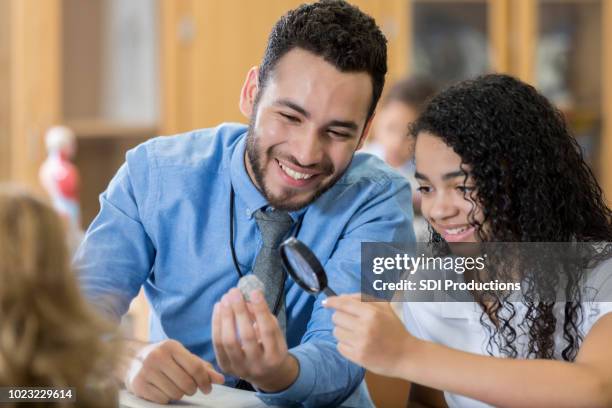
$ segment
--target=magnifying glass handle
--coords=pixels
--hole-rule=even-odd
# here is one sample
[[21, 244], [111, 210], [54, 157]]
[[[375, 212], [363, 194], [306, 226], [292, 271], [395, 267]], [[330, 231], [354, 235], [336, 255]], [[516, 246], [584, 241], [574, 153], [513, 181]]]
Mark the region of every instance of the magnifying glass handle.
[[328, 297], [333, 296], [337, 296], [337, 295], [331, 288], [327, 287], [326, 286], [323, 290], [323, 294], [324, 292]]

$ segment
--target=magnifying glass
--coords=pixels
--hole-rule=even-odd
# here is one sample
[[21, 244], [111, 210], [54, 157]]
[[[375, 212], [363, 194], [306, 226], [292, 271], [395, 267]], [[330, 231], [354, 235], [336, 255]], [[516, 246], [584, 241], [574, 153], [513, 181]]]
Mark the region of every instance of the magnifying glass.
[[335, 292], [327, 286], [328, 283], [326, 273], [320, 262], [308, 247], [296, 238], [290, 237], [280, 245], [280, 250], [282, 263], [285, 269], [297, 284], [307, 292], [311, 294], [316, 295], [322, 292], [329, 296], [336, 296]]

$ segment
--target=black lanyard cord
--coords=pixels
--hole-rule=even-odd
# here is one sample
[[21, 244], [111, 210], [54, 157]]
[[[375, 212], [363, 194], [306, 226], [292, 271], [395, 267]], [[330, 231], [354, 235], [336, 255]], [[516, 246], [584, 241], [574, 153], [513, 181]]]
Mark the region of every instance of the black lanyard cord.
[[230, 186], [230, 206], [229, 210], [230, 222], [230, 246], [232, 258], [234, 265], [236, 271], [239, 277], [239, 278], [243, 278], [243, 274], [240, 268], [237, 258], [234, 245], [234, 205], [235, 207], [234, 198], [234, 193], [233, 186]]
[[[236, 254], [234, 243], [234, 224], [235, 196], [233, 186], [230, 185], [230, 204], [229, 208], [230, 228], [230, 248], [234, 266], [239, 278], [242, 278], [244, 275], [239, 265]], [[286, 272], [283, 267], [283, 276], [281, 289], [275, 301], [273, 312], [276, 316], [280, 309], [282, 297], [284, 295], [286, 276]], [[297, 224], [292, 235], [293, 237], [297, 237], [301, 228], [302, 224], [303, 215], [298, 218]]]

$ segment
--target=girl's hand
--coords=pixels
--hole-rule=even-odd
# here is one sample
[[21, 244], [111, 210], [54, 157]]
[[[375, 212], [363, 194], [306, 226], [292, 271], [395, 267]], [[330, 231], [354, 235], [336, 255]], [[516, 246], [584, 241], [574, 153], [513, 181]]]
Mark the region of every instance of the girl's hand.
[[402, 377], [402, 370], [406, 360], [419, 341], [407, 331], [398, 317], [387, 302], [361, 302], [361, 294], [353, 294], [330, 297], [324, 303], [325, 308], [334, 308], [335, 312], [332, 319], [335, 325], [334, 334], [338, 341], [338, 350], [343, 356], [377, 374], [395, 377]]

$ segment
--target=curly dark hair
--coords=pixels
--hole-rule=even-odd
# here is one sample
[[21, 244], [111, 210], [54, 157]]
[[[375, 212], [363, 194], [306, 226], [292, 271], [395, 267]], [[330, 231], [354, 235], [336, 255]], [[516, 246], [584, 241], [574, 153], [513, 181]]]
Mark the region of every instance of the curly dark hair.
[[373, 113], [382, 91], [387, 70], [387, 56], [386, 39], [373, 18], [363, 13], [356, 7], [342, 0], [324, 0], [311, 4], [304, 4], [282, 16], [271, 31], [259, 72], [260, 93], [265, 88], [266, 82], [280, 58], [294, 48], [298, 47], [322, 57], [342, 72], [366, 72], [371, 76], [373, 91], [372, 100], [368, 114], [368, 120]]
[[[473, 178], [476, 190], [468, 199], [475, 205], [469, 217], [470, 224], [476, 226], [480, 240], [486, 242], [612, 242], [612, 211], [607, 207], [602, 192], [575, 139], [571, 136], [561, 112], [531, 86], [507, 75], [491, 74], [457, 84], [435, 96], [412, 126], [412, 133], [416, 138], [422, 131], [439, 137], [460, 156], [463, 170]], [[524, 297], [527, 312], [525, 321], [521, 323], [529, 332], [528, 357], [553, 358], [555, 319], [551, 302], [534, 301]], [[581, 295], [578, 286], [582, 274], [571, 274], [565, 289], [566, 296], [564, 330], [563, 336], [568, 345], [562, 352], [563, 360], [574, 360], [583, 337], [579, 329], [582, 316]], [[510, 323], [516, 312], [512, 304], [498, 297], [493, 308], [487, 311], [498, 317], [499, 325], [493, 327], [485, 322], [485, 311], [480, 319], [489, 331], [489, 354], [495, 342], [507, 356], [518, 357], [514, 343], [518, 335]], [[535, 278], [554, 283], [560, 282], [560, 276], [541, 274]], [[478, 223], [473, 216], [476, 206], [482, 210], [483, 220]], [[443, 243], [443, 238], [431, 229], [431, 241]]]

